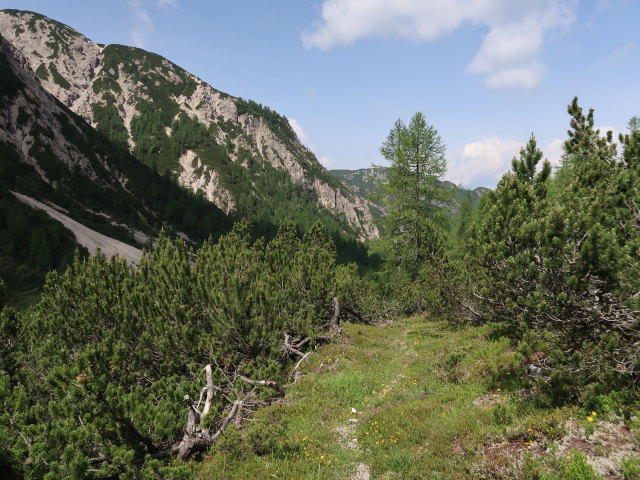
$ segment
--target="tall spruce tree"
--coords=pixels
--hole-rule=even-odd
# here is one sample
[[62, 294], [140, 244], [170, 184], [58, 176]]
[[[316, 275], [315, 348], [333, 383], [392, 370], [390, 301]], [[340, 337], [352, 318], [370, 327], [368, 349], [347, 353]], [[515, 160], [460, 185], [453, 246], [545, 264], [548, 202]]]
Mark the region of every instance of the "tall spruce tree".
[[383, 156], [390, 164], [386, 178], [382, 184], [382, 199], [385, 211], [384, 226], [385, 235], [390, 248], [398, 264], [409, 272], [413, 281], [417, 278], [422, 265], [442, 249], [444, 229], [447, 221], [445, 207], [451, 196], [439, 181], [446, 172], [445, 146], [436, 129], [427, 123], [422, 112], [416, 112], [407, 126], [398, 118], [380, 150]]

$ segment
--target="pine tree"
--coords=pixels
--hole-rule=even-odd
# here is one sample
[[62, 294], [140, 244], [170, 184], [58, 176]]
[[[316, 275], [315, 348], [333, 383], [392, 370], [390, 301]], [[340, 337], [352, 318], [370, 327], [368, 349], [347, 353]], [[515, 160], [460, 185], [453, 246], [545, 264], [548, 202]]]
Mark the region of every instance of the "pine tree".
[[513, 171], [502, 178], [496, 190], [488, 195], [481, 221], [474, 229], [474, 251], [480, 289], [477, 296], [483, 300], [486, 318], [503, 322], [517, 339], [524, 339], [523, 350], [537, 353], [529, 360], [542, 366], [544, 384], [559, 402], [616, 388], [623, 388], [638, 381], [639, 369], [637, 302], [640, 243], [638, 224], [638, 206], [640, 179], [638, 168], [638, 134], [623, 137], [623, 154], [619, 157], [610, 131], [603, 136], [594, 128], [593, 110], [585, 114], [575, 99], [568, 109], [571, 119], [571, 129], [565, 145], [563, 164], [550, 190], [548, 163], [536, 174], [536, 166], [542, 158], [533, 138], [513, 163]]
[[501, 320], [521, 332], [529, 327], [532, 321], [529, 310], [518, 304], [519, 299], [528, 297], [535, 289], [538, 272], [530, 266], [535, 263], [536, 232], [539, 226], [538, 219], [544, 213], [547, 184], [551, 170], [550, 164], [545, 160], [540, 171], [536, 170], [542, 158], [542, 153], [537, 147], [536, 138], [532, 135], [527, 145], [521, 149], [519, 158], [514, 158], [512, 162], [512, 171], [504, 175], [498, 184], [496, 190], [487, 194], [480, 224], [475, 227], [473, 241], [470, 251], [474, 251], [481, 297], [485, 300], [486, 313], [489, 317]]
[[387, 243], [395, 258], [396, 262], [408, 271], [413, 280], [417, 279], [422, 265], [441, 251], [446, 220], [444, 209], [450, 198], [450, 193], [437, 181], [446, 173], [445, 146], [436, 129], [427, 123], [423, 114], [418, 111], [407, 126], [398, 118], [381, 148], [382, 156], [390, 163], [386, 178], [382, 184], [382, 199], [385, 211], [384, 228]]
[[455, 238], [460, 249], [465, 249], [468, 238], [468, 232], [471, 225], [473, 210], [472, 195], [470, 190], [466, 190], [457, 213], [456, 223]]
[[[336, 297], [347, 305], [352, 298], [345, 291], [360, 290], [352, 270], [338, 269], [335, 263], [335, 248], [320, 224], [314, 225], [301, 240], [292, 223], [284, 223], [270, 244], [251, 240], [247, 224], [240, 224], [216, 243], [210, 241], [197, 251], [164, 235], [159, 238], [155, 250], [145, 255], [136, 270], [117, 258], [108, 260], [101, 256], [83, 259], [78, 255], [66, 273], [50, 273], [40, 301], [31, 309], [18, 313], [9, 308], [0, 311], [0, 459], [16, 466], [16, 475], [24, 479], [88, 477], [97, 478], [158, 478], [157, 469], [167, 470], [163, 477], [182, 478], [188, 467], [172, 466], [151, 458], [183, 438], [187, 413], [193, 410], [186, 402], [198, 399], [205, 383], [202, 372], [209, 365], [213, 384], [224, 393], [213, 396], [207, 416], [199, 419], [199, 431], [219, 424], [220, 417], [227, 414], [229, 395], [248, 395], [256, 385], [229, 385], [237, 378], [285, 380], [290, 358], [284, 338], [295, 340], [295, 350], [308, 348], [327, 333], [327, 322], [334, 317]], [[261, 400], [274, 394], [261, 390]]]

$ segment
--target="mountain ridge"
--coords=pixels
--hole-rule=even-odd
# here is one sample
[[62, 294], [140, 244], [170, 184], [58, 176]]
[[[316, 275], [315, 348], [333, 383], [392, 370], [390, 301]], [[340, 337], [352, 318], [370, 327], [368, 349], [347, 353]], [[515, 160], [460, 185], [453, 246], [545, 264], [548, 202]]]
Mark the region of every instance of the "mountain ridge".
[[0, 13], [0, 31], [25, 57], [45, 88], [112, 141], [133, 153], [138, 159], [161, 172], [168, 172], [182, 185], [203, 195], [225, 212], [246, 216], [256, 204], [277, 202], [278, 190], [294, 191], [300, 187], [302, 194], [314, 196], [316, 206], [333, 214], [361, 240], [378, 237], [378, 233], [370, 209], [370, 204], [333, 177], [321, 166], [311, 151], [300, 142], [285, 117], [257, 103], [234, 97], [220, 91], [161, 56], [138, 48], [119, 45], [98, 45], [72, 28], [33, 12], [3, 9]]
[[[378, 182], [384, 179], [387, 167], [373, 167], [350, 170], [351, 169], [333, 169], [328, 172], [337, 177], [354, 191], [368, 199], [372, 203], [374, 210], [374, 216], [380, 216], [384, 213], [381, 203], [376, 198], [381, 192]], [[446, 180], [440, 181], [440, 183], [445, 186], [454, 190], [453, 204], [452, 207], [456, 212], [465, 197], [466, 192], [470, 192], [472, 205], [476, 206], [481, 197], [491, 189], [484, 187], [477, 187], [474, 189], [468, 189]]]
[[16, 194], [28, 197], [56, 209], [85, 227], [115, 240], [142, 247], [163, 228], [181, 233], [197, 242], [210, 236], [217, 237], [230, 229], [231, 219], [214, 205], [187, 191], [143, 165], [128, 153], [120, 151], [107, 139], [43, 88], [36, 74], [30, 69], [26, 58], [0, 35], [0, 75], [4, 79], [0, 86], [0, 237], [0, 275], [6, 279], [12, 293], [22, 288], [39, 286], [47, 270], [62, 269], [73, 260], [74, 248], [80, 246], [73, 235], [52, 218], [27, 206]]

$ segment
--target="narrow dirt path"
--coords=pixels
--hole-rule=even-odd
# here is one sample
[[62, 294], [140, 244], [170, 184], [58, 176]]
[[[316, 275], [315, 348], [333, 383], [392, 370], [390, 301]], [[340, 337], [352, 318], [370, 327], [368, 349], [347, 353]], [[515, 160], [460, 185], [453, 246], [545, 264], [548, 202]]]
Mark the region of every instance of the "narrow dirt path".
[[[356, 434], [356, 429], [358, 422], [358, 418], [349, 418], [347, 425], [340, 425], [335, 428], [338, 435], [338, 442], [343, 449], [351, 450], [357, 453], [361, 453], [361, 449]], [[355, 472], [351, 479], [354, 480], [370, 480], [371, 476], [369, 468], [364, 462], [357, 462], [355, 465]]]
[[394, 388], [403, 378], [410, 362], [418, 356], [407, 340], [408, 332], [405, 328], [393, 343], [392, 350], [397, 361], [389, 366], [394, 366], [391, 378], [376, 391], [374, 391], [363, 400], [368, 409], [360, 412], [353, 408], [350, 415], [346, 420], [339, 421], [335, 429], [339, 445], [344, 449], [352, 452], [355, 458], [354, 463], [353, 474], [347, 479], [352, 480], [368, 480], [372, 478], [369, 466], [361, 460], [363, 450], [358, 440], [357, 431], [358, 427], [361, 422], [363, 414], [372, 409], [373, 405], [392, 392]]

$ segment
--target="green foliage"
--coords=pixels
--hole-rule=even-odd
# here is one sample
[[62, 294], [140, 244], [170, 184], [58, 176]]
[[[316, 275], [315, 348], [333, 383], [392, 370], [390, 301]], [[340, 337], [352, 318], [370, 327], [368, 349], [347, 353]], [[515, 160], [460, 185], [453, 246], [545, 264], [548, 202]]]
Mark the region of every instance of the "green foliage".
[[285, 459], [300, 452], [301, 448], [287, 435], [290, 428], [290, 422], [286, 417], [280, 416], [276, 418], [266, 418], [270, 423], [266, 423], [264, 418], [253, 424], [247, 429], [246, 440], [249, 446], [251, 452], [259, 456], [264, 456], [268, 455], [274, 458]]
[[499, 321], [511, 336], [522, 341], [532, 363], [541, 363], [544, 371], [540, 384], [557, 403], [597, 396], [613, 389], [623, 390], [636, 381], [638, 376], [637, 292], [640, 287], [637, 258], [640, 250], [640, 238], [636, 207], [640, 190], [639, 151], [640, 134], [632, 133], [622, 138], [623, 153], [619, 157], [610, 132], [601, 137], [594, 127], [593, 110], [584, 115], [575, 98], [568, 110], [572, 118], [562, 167], [554, 179], [549, 178], [550, 167], [546, 161], [540, 171], [536, 169], [542, 157], [533, 137], [513, 164], [513, 170], [501, 179], [496, 190], [488, 194], [481, 217], [473, 229], [473, 239], [469, 250], [476, 277], [476, 299], [481, 298], [486, 318]]
[[[204, 381], [201, 372], [204, 365], [213, 363], [221, 366], [215, 381], [224, 381], [221, 372], [281, 380], [289, 361], [281, 352], [285, 332], [294, 337], [311, 336], [311, 345], [332, 313], [334, 296], [348, 301], [348, 293], [336, 280], [335, 249], [318, 223], [300, 239], [291, 224], [284, 223], [272, 242], [252, 241], [246, 224], [238, 224], [231, 233], [194, 251], [183, 242], [161, 237], [155, 249], [144, 257], [136, 270], [120, 259], [78, 258], [64, 274], [50, 273], [38, 305], [17, 315], [3, 311], [0, 324], [0, 343], [3, 347], [0, 368], [0, 451], [10, 458], [24, 478], [83, 478], [92, 467], [94, 478], [149, 476], [169, 467], [148, 457], [182, 437], [186, 412], [182, 397], [197, 398]], [[256, 434], [254, 449], [275, 454], [281, 447], [268, 435]], [[224, 398], [214, 401], [213, 423], [223, 414]]]
[[574, 451], [565, 464], [562, 476], [562, 480], [596, 480], [602, 477], [597, 476], [590, 465], [587, 462], [586, 456], [578, 451]]
[[387, 243], [397, 264], [409, 272], [414, 280], [418, 277], [421, 265], [441, 254], [443, 246], [443, 232], [446, 221], [443, 204], [449, 200], [449, 193], [437, 182], [446, 170], [445, 147], [435, 128], [427, 124], [423, 114], [418, 112], [412, 118], [408, 126], [398, 119], [381, 148], [381, 153], [390, 163], [386, 178], [382, 184], [382, 197], [385, 210], [384, 225]]
[[56, 67], [53, 63], [49, 63], [49, 70], [51, 73], [54, 82], [60, 86], [65, 89], [69, 89], [71, 86], [69, 82], [59, 73]]
[[378, 172], [380, 195], [385, 212], [382, 222], [383, 237], [372, 245], [372, 252], [379, 255], [384, 262], [382, 271], [377, 274], [377, 280], [381, 283], [382, 295], [396, 302], [394, 309], [399, 313], [408, 314], [429, 309], [434, 312], [440, 310], [443, 298], [441, 286], [441, 276], [446, 248], [448, 225], [447, 205], [454, 191], [446, 186], [439, 180], [446, 170], [446, 162], [444, 156], [445, 147], [435, 128], [427, 124], [423, 114], [418, 112], [413, 117], [408, 126], [398, 119], [381, 148], [382, 155], [391, 163], [389, 167]]
[[288, 121], [285, 117], [272, 110], [268, 107], [250, 100], [245, 100], [241, 98], [237, 98], [235, 102], [236, 104], [238, 115], [246, 114], [261, 118], [265, 121], [268, 127], [282, 139], [289, 143], [295, 138], [295, 134]]
[[[208, 201], [182, 189], [176, 183], [153, 172], [135, 160], [127, 151], [127, 134], [112, 97], [108, 107], [95, 107], [94, 113], [99, 129], [113, 138], [116, 145], [90, 127], [86, 122], [58, 103], [59, 110], [52, 112], [57, 122], [54, 126], [46, 121], [51, 115], [43, 115], [40, 106], [27, 91], [5, 55], [0, 54], [0, 71], [3, 81], [0, 85], [0, 107], [7, 110], [19, 105], [17, 123], [21, 126], [27, 126], [33, 139], [28, 153], [37, 163], [38, 168], [49, 179], [45, 182], [35, 167], [21, 160], [23, 154], [15, 144], [0, 141], [0, 274], [10, 285], [11, 304], [21, 303], [37, 294], [48, 271], [56, 269], [62, 271], [72, 260], [76, 243], [73, 235], [58, 222], [22, 203], [9, 192], [15, 191], [42, 201], [53, 203], [73, 219], [97, 231], [130, 244], [134, 243], [132, 228], [153, 237], [165, 226], [173, 232], [183, 232], [197, 243], [211, 236], [215, 239], [230, 229], [233, 221]], [[86, 158], [82, 165], [70, 166], [70, 158], [59, 158], [51, 146], [55, 135], [50, 128], [59, 128], [67, 143]], [[126, 177], [126, 185], [120, 183]]]
[[506, 404], [500, 403], [493, 407], [492, 412], [494, 422], [498, 425], [509, 425], [513, 423], [513, 406]]
[[97, 130], [108, 138], [115, 145], [126, 151], [127, 147], [128, 134], [123, 121], [118, 112], [115, 99], [110, 93], [103, 97], [106, 101], [105, 105], [96, 104], [92, 105], [92, 109]]
[[[114, 99], [120, 88], [116, 80], [123, 73], [142, 83], [141, 88], [148, 98], [138, 100], [135, 107], [139, 113], [131, 120], [131, 136], [135, 145], [133, 153], [137, 159], [166, 177], [171, 178], [182, 169], [178, 162], [179, 158], [188, 151], [193, 151], [197, 159], [193, 166], [201, 176], [215, 175], [219, 184], [229, 191], [235, 203], [234, 218], [244, 219], [252, 223], [252, 232], [255, 237], [274, 238], [280, 222], [291, 220], [299, 231], [307, 230], [319, 219], [326, 225], [337, 247], [339, 260], [344, 263], [355, 261], [365, 268], [376, 260], [369, 261], [365, 246], [354, 240], [356, 234], [345, 221], [326, 209], [319, 209], [316, 195], [303, 186], [293, 182], [288, 172], [276, 168], [260, 155], [235, 146], [234, 141], [245, 134], [237, 123], [218, 118], [207, 127], [195, 115], [180, 110], [174, 98], [191, 95], [195, 87], [192, 77], [183, 70], [160, 57], [138, 49], [111, 44], [104, 51], [104, 63], [93, 89], [102, 93], [105, 104], [92, 106], [97, 128], [124, 152], [128, 149], [128, 133]], [[341, 188], [340, 183], [320, 167], [311, 153], [294, 141], [295, 135], [285, 117], [255, 102], [235, 99], [239, 115], [248, 114], [262, 120], [296, 156], [308, 175], [321, 179], [335, 188]], [[166, 203], [166, 209], [171, 210], [171, 219], [184, 219], [179, 227], [183, 231], [202, 230], [200, 217], [189, 213], [180, 215], [178, 206]], [[178, 76], [181, 81], [169, 82], [165, 77], [170, 74]], [[219, 142], [221, 131], [226, 141]]]
[[36, 73], [38, 77], [45, 81], [49, 79], [49, 74], [46, 67], [44, 63], [41, 63], [37, 69], [36, 68]]
[[73, 261], [73, 252], [76, 247], [75, 237], [58, 222], [51, 219], [47, 215], [21, 203], [9, 192], [0, 192], [0, 276], [7, 280], [10, 286], [7, 299], [12, 304], [20, 303], [24, 297], [24, 292], [35, 289], [42, 284], [47, 272], [51, 270], [62, 270]]
[[636, 457], [629, 457], [623, 459], [621, 463], [621, 467], [624, 480], [636, 480], [640, 479], [640, 459]]

